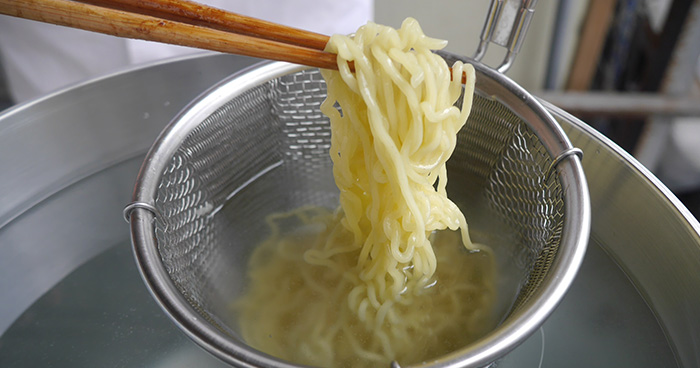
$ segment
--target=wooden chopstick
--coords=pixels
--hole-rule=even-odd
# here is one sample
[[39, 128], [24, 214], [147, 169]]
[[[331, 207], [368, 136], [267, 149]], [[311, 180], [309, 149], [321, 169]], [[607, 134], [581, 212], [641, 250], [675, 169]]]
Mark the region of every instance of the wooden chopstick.
[[292, 27], [285, 26], [272, 22], [243, 15], [187, 0], [75, 0], [80, 2], [148, 15], [165, 19], [217, 29], [224, 31], [306, 47], [323, 51], [329, 40], [329, 36]]
[[273, 60], [286, 61], [320, 68], [337, 69], [336, 55], [311, 48], [243, 35], [195, 25], [122, 10], [67, 0], [0, 0], [0, 14], [8, 15], [122, 37], [153, 41]]
[[[326, 69], [337, 69], [337, 55], [323, 51], [328, 41], [328, 36], [246, 16], [186, 0], [0, 0], [0, 13], [12, 16], [121, 37], [146, 40], [273, 60], [284, 61]], [[466, 75], [462, 75], [462, 83], [466, 82]]]

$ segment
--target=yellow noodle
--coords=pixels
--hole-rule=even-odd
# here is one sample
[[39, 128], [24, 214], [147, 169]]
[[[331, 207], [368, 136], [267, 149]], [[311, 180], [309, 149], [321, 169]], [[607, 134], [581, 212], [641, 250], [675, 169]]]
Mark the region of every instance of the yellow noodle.
[[[469, 115], [475, 79], [473, 67], [458, 62], [450, 68], [432, 50], [442, 48], [446, 42], [426, 37], [415, 20], [408, 18], [398, 30], [368, 22], [353, 36], [333, 35], [326, 49], [338, 54], [339, 71], [322, 70], [328, 89], [328, 97], [320, 109], [329, 117], [332, 131], [330, 153], [335, 181], [340, 191], [340, 208], [334, 212], [308, 206], [286, 214], [272, 214], [267, 220], [272, 233], [254, 252], [249, 262], [249, 288], [235, 304], [243, 337], [252, 347], [293, 362], [328, 367], [371, 367], [397, 360], [405, 364], [422, 361], [465, 345], [484, 334], [492, 322], [489, 316], [494, 297], [494, 262], [488, 248], [472, 244], [464, 215], [446, 195], [446, 163], [456, 146], [456, 135]], [[468, 77], [462, 95], [461, 73]], [[460, 95], [462, 110], [454, 106]], [[348, 63], [354, 62], [354, 73], [349, 70]]]

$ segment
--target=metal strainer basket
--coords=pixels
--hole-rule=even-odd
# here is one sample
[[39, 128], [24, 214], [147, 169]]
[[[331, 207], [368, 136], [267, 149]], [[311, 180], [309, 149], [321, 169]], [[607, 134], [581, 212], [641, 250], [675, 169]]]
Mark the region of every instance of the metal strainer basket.
[[[319, 71], [285, 63], [266, 63], [241, 73], [217, 85], [188, 107], [160, 136], [148, 154], [137, 179], [133, 203], [124, 211], [130, 220], [136, 258], [145, 281], [161, 306], [192, 339], [226, 362], [242, 367], [296, 367], [248, 347], [238, 334], [228, 306], [242, 288], [248, 253], [265, 237], [265, 216], [273, 212], [286, 211], [309, 204], [332, 208], [338, 205], [338, 193], [333, 181], [329, 153], [330, 127], [319, 107], [325, 96], [325, 85]], [[449, 178], [448, 194], [464, 211], [475, 239], [490, 242], [499, 260], [499, 269], [510, 275], [501, 282], [500, 324], [476, 343], [420, 366], [429, 367], [482, 367], [503, 356], [535, 331], [558, 304], [575, 276], [585, 252], [590, 224], [588, 193], [579, 157], [558, 124], [532, 96], [500, 73], [474, 61], [477, 73], [476, 94], [471, 117], [459, 134], [457, 149], [448, 163]], [[501, 224], [493, 238], [494, 223]]]

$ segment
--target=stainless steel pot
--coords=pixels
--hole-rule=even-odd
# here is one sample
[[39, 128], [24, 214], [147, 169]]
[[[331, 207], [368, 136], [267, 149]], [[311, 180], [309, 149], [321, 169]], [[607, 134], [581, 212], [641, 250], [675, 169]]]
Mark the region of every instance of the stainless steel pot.
[[[203, 57], [187, 58], [122, 72], [63, 90], [0, 114], [0, 275], [0, 366], [15, 356], [14, 365], [73, 365], [79, 355], [87, 366], [106, 366], [126, 356], [136, 366], [169, 366], [186, 361], [213, 367], [221, 366], [179, 334], [147, 297], [136, 298], [143, 289], [127, 251], [121, 258], [106, 250], [127, 245], [128, 231], [120, 212], [129, 199], [135, 174], [146, 150], [165, 125], [182, 107], [215, 82], [256, 60], [226, 55], [211, 55]], [[537, 366], [542, 356], [545, 366], [588, 367], [613, 367], [700, 366], [700, 320], [696, 315], [700, 307], [700, 225], [675, 196], [634, 158], [581, 121], [545, 102], [545, 106], [559, 121], [574, 145], [587, 151], [583, 161], [591, 195], [592, 217], [591, 240], [582, 272], [556, 312], [535, 335], [503, 360], [501, 367]], [[86, 296], [80, 302], [55, 299], [74, 284], [76, 296], [84, 294], [83, 284], [60, 282], [70, 274], [99, 282], [97, 287], [115, 291], [113, 300]], [[118, 264], [110, 275], [105, 269], [94, 256], [101, 255]], [[119, 315], [106, 314], [107, 304], [125, 303]], [[62, 320], [66, 329], [46, 330], [46, 325]], [[153, 321], [154, 329], [138, 329], [143, 320]], [[124, 294], [113, 289], [125, 283]], [[135, 354], [136, 349], [148, 350], [148, 354]], [[50, 289], [59, 293], [41, 297]]]

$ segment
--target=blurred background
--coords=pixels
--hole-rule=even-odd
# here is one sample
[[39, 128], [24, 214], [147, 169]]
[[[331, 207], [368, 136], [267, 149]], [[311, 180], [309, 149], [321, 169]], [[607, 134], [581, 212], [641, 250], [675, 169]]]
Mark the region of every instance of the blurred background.
[[[698, 32], [700, 17], [692, 12], [694, 0], [540, 0], [522, 49], [514, 65], [507, 74], [531, 92], [574, 114], [607, 136], [633, 155], [675, 192], [697, 216], [700, 211], [700, 101], [698, 97], [698, 51], [700, 47]], [[358, 5], [371, 8], [360, 15], [397, 28], [408, 15], [417, 18], [428, 35], [449, 40], [447, 50], [464, 55], [473, 55], [490, 0], [378, 0], [374, 2], [363, 0]], [[12, 92], [8, 81], [15, 72], [11, 55], [6, 48], [0, 61], [5, 63], [4, 73], [0, 73], [0, 109], [25, 101], [72, 82], [110, 71], [107, 67], [84, 73], [41, 89]], [[5, 18], [0, 23], [0, 40], [16, 39], [16, 34], [27, 33], [20, 28], [2, 32], [3, 23], [24, 23], [28, 21]], [[504, 49], [492, 45], [485, 60], [488, 65], [497, 66], [504, 55]], [[142, 63], [150, 60], [135, 58], [122, 64]], [[111, 69], [124, 66], [117, 63]]]

